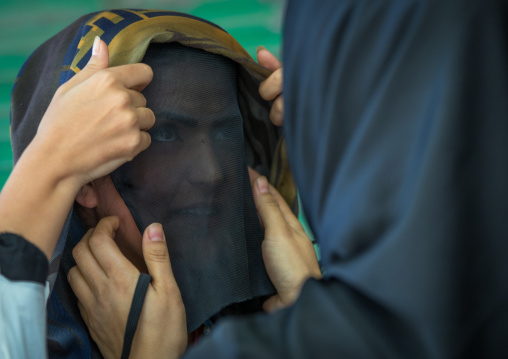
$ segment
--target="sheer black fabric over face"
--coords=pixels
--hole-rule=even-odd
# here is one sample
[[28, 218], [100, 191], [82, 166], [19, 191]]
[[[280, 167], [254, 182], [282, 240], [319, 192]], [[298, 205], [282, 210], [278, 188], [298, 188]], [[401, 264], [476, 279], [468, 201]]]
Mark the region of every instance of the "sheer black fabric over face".
[[271, 293], [273, 289], [262, 266], [261, 243], [263, 236], [256, 213], [247, 171], [243, 138], [243, 122], [237, 100], [237, 67], [232, 61], [223, 57], [174, 43], [150, 45], [143, 61], [153, 68], [154, 80], [143, 92], [147, 100], [147, 106], [156, 114], [156, 122], [151, 131], [152, 145], [132, 161], [113, 172], [112, 177], [116, 187], [129, 209], [141, 232], [153, 222], [160, 222], [164, 228], [173, 270], [182, 294], [187, 314], [188, 331], [193, 331], [207, 319], [228, 305]]

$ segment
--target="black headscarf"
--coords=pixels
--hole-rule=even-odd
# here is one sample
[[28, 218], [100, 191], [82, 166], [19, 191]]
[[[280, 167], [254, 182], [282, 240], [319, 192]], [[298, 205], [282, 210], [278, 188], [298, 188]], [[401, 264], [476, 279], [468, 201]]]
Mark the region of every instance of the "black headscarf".
[[[326, 1], [317, 6], [301, 1], [290, 1], [286, 18], [284, 53], [288, 152], [305, 211], [321, 246], [323, 263], [329, 276], [370, 302], [370, 306], [391, 314], [398, 322], [399, 327], [388, 327], [384, 333], [369, 332], [378, 324], [368, 309], [351, 326], [372, 343], [383, 341], [378, 351], [391, 358], [404, 347], [403, 332], [415, 335], [414, 349], [424, 347], [419, 355], [436, 358], [469, 355], [477, 350], [493, 353], [503, 348], [498, 337], [507, 330], [508, 306], [508, 8], [506, 1], [426, 1]], [[302, 27], [312, 13], [311, 25]]]
[[220, 332], [190, 353], [189, 357], [229, 358], [233, 357], [300, 358], [508, 358], [508, 180], [508, 2], [501, 0], [388, 0], [376, 1], [362, 0], [324, 1], [292, 0], [288, 3], [284, 31], [284, 69], [285, 131], [292, 168], [306, 214], [319, 243], [327, 278], [306, 283], [296, 304], [269, 317], [257, 316], [224, 325]]

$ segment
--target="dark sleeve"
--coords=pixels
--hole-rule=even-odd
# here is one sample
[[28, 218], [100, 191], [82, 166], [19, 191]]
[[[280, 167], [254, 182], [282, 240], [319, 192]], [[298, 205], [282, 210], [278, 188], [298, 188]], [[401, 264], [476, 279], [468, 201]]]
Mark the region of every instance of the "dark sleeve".
[[422, 348], [422, 344], [408, 327], [404, 323], [376, 304], [336, 280], [308, 280], [304, 286], [300, 297], [292, 307], [270, 314], [261, 314], [243, 318], [226, 320], [218, 325], [211, 336], [204, 339], [194, 347], [189, 349], [184, 358], [312, 358], [320, 357], [367, 358], [383, 357], [387, 355], [394, 357], [404, 357], [410, 353], [412, 358], [427, 357]]
[[186, 352], [184, 359], [203, 358], [227, 359], [232, 358], [296, 358], [415, 358], [435, 358], [468, 357], [499, 358], [499, 348], [504, 346], [504, 324], [508, 319], [506, 305], [497, 312], [501, 317], [496, 327], [485, 327], [485, 332], [473, 333], [473, 342], [482, 343], [480, 351], [472, 350], [466, 353], [450, 352], [445, 356], [438, 354], [436, 345], [423, 336], [406, 321], [361, 293], [355, 292], [348, 286], [335, 280], [308, 280], [303, 288], [301, 295], [292, 307], [270, 314], [260, 314], [242, 318], [224, 320], [216, 328], [210, 337], [205, 338]]
[[0, 273], [9, 280], [24, 281], [32, 281], [40, 283], [44, 285], [48, 272], [48, 261], [45, 255], [39, 248], [22, 237], [18, 235], [10, 233], [2, 233], [0, 236]]
[[508, 159], [508, 50], [508, 2], [501, 0], [393, 0], [379, 1], [357, 0], [288, 1], [284, 39], [284, 124], [292, 170], [310, 223], [321, 247], [323, 264], [332, 280], [320, 282], [308, 281], [294, 306], [269, 316], [257, 316], [223, 323], [212, 335], [186, 354], [192, 358], [508, 358], [508, 260]]

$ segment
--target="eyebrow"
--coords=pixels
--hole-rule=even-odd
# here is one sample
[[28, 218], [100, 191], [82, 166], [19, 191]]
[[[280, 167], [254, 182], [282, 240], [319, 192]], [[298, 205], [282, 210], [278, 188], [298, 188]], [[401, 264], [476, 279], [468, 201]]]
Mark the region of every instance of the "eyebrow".
[[191, 117], [168, 111], [161, 111], [156, 114], [157, 118], [161, 117], [161, 118], [173, 121], [190, 128], [194, 128], [197, 127], [198, 123], [197, 119], [191, 118]]
[[[188, 116], [176, 113], [169, 111], [163, 111], [156, 113], [156, 117], [166, 119], [171, 121], [176, 122], [182, 125], [190, 128], [194, 128], [198, 126], [199, 120]], [[224, 116], [218, 117], [216, 119], [212, 119], [212, 126], [219, 127], [232, 121], [238, 120], [238, 119], [242, 120], [241, 114], [239, 113], [237, 114], [228, 114]]]

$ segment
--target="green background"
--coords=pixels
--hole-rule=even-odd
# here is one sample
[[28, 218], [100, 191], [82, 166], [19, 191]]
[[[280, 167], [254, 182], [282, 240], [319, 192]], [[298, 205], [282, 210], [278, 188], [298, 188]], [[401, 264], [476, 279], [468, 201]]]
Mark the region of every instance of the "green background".
[[[0, 0], [0, 188], [2, 188], [12, 169], [12, 154], [9, 135], [9, 113], [11, 88], [19, 70], [26, 58], [42, 43], [84, 14], [100, 10], [119, 8], [136, 8], [173, 10], [189, 13], [212, 21], [226, 30], [255, 58], [257, 46], [262, 45], [280, 58], [281, 30], [284, 0], [84, 0]], [[300, 205], [299, 219], [310, 237], [314, 240]], [[319, 248], [314, 244], [319, 258]]]
[[263, 45], [278, 56], [281, 40], [280, 35], [283, 6], [283, 1], [239, 0], [144, 0], [45, 0], [0, 0], [0, 168], [0, 188], [2, 188], [12, 169], [12, 155], [9, 136], [9, 128], [10, 96], [12, 85], [23, 62], [38, 46], [82, 15], [99, 10], [117, 8], [135, 8], [177, 10], [202, 17], [221, 26], [240, 42], [254, 58], [257, 45]]

